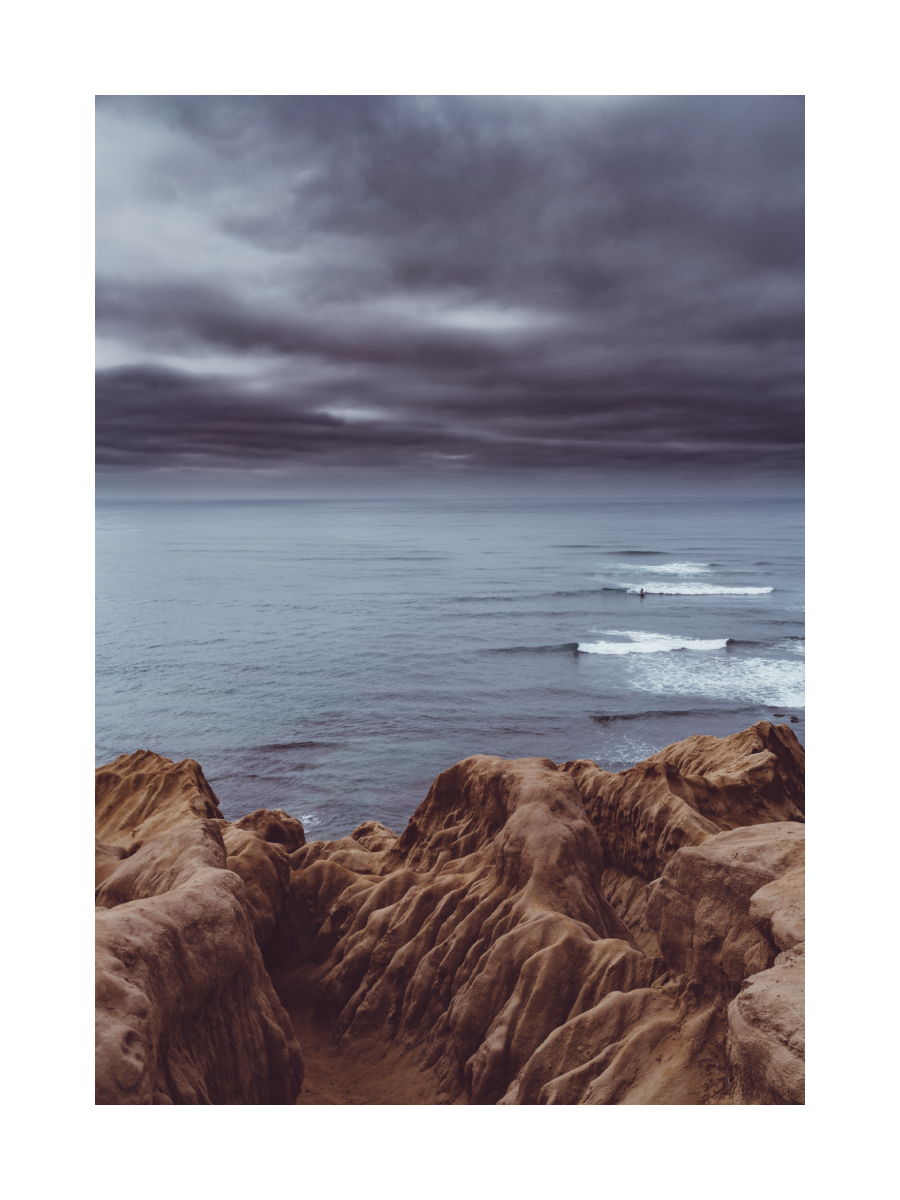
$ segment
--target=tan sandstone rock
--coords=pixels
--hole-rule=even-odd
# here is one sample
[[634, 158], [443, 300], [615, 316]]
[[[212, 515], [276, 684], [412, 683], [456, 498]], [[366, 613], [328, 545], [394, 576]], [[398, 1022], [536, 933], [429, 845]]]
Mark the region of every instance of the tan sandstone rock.
[[400, 836], [374, 821], [335, 841], [306, 843], [300, 824], [276, 809], [226, 823], [196, 762], [176, 764], [141, 751], [98, 771], [97, 901], [100, 942], [98, 1093], [104, 1103], [285, 1103], [300, 1086], [300, 1052], [268, 974], [317, 1060], [311, 1103], [415, 1103], [538, 1104], [803, 1104], [803, 752], [789, 727], [762, 722], [730, 738], [692, 737], [615, 776], [585, 760], [558, 767], [547, 759], [506, 760], [479, 754], [440, 774]]
[[372, 852], [379, 852], [393, 848], [398, 839], [398, 835], [379, 822], [375, 821], [368, 821], [359, 826], [351, 832], [350, 836], [368, 850]]
[[341, 842], [308, 847], [294, 857], [317, 931], [303, 982], [320, 1007], [334, 1019], [336, 1038], [382, 1037], [419, 1050], [419, 1061], [434, 1071], [449, 1101], [461, 1095], [475, 1103], [495, 1103], [540, 1043], [555, 1028], [611, 992], [647, 986], [666, 969], [663, 963], [639, 953], [629, 932], [601, 896], [602, 852], [573, 782], [547, 759], [509, 761], [478, 755], [441, 774], [394, 847], [370, 855], [364, 875], [351, 870]]
[[152, 752], [138, 750], [98, 769], [95, 774], [96, 805], [95, 810], [95, 832], [98, 839], [130, 849], [147, 838], [199, 818], [222, 819], [217, 800], [198, 763], [190, 759], [175, 763]]
[[695, 983], [700, 993], [709, 998], [720, 994], [729, 1000], [737, 993], [744, 978], [772, 966], [779, 949], [765, 934], [755, 913], [750, 915], [753, 895], [802, 864], [805, 847], [805, 827], [788, 821], [735, 829], [711, 838], [698, 847], [687, 847], [672, 858], [652, 892], [645, 916], [656, 932], [660, 950], [671, 970]]
[[[303, 1079], [302, 1057], [288, 1017], [272, 987], [253, 928], [258, 918], [241, 875], [228, 867], [219, 806], [196, 764], [189, 760], [180, 765], [140, 751], [98, 771], [98, 826], [131, 847], [98, 842], [97, 905], [97, 959], [96, 1102], [102, 1104], [294, 1104]], [[286, 894], [287, 852], [278, 844], [269, 848], [282, 859]], [[267, 846], [248, 830], [236, 830], [235, 837]], [[272, 864], [263, 853], [264, 871]], [[199, 814], [212, 811], [216, 820]]]
[[802, 860], [802, 751], [789, 728], [763, 723], [730, 738], [692, 738], [615, 777], [586, 761], [556, 768], [547, 760], [505, 760], [476, 755], [439, 776], [402, 834], [367, 840], [365, 827], [338, 842], [310, 844], [291, 856], [292, 888], [306, 909], [306, 947], [293, 960], [292, 984], [331, 1019], [339, 1050], [376, 1036], [405, 1048], [440, 1080], [443, 1102], [719, 1104], [793, 1101], [753, 1099], [762, 1067], [747, 1068], [739, 1094], [734, 1064], [748, 1059], [734, 1021], [728, 1007], [746, 977], [772, 966], [798, 915], [797, 869]]
[[587, 759], [566, 763], [559, 768], [573, 775], [603, 845], [607, 865], [603, 882], [603, 893], [631, 929], [640, 947], [649, 953], [660, 953], [655, 934], [646, 918], [646, 908], [655, 885], [670, 859], [682, 847], [701, 845], [707, 838], [738, 827], [785, 821], [803, 823], [804, 750], [789, 726], [762, 721], [745, 731], [723, 738], [700, 735], [667, 747], [636, 766], [613, 775]]
[[734, 1080], [734, 1104], [805, 1104], [805, 945], [801, 943], [778, 956], [771, 968], [748, 978], [728, 1010], [727, 1053]]

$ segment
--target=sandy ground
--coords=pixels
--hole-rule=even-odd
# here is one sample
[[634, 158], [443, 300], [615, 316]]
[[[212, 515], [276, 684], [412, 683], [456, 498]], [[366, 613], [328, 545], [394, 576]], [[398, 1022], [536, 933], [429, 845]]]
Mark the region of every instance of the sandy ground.
[[295, 1103], [303, 1105], [354, 1105], [379, 1104], [413, 1105], [450, 1103], [450, 1099], [441, 1094], [438, 1082], [431, 1072], [421, 1070], [393, 1044], [374, 1039], [354, 1040], [339, 1047], [335, 1046], [329, 1025], [314, 1019], [312, 1002], [305, 997], [295, 979], [288, 975], [277, 980], [277, 991], [290, 1017], [303, 1054], [305, 1073], [302, 1092]]

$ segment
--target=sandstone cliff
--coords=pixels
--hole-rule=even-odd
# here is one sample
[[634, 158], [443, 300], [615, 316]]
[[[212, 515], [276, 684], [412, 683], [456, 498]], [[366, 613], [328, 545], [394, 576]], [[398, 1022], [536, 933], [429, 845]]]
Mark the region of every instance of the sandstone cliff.
[[[291, 1103], [304, 1070], [284, 1005], [306, 1044], [329, 1056], [329, 1077], [351, 1062], [343, 1092], [299, 1101], [512, 1104], [803, 1104], [803, 752], [789, 727], [762, 723], [729, 738], [692, 737], [615, 776], [590, 763], [474, 756], [440, 775], [400, 836], [372, 821], [338, 841], [306, 844], [300, 824], [281, 813], [255, 813], [230, 826], [196, 763], [176, 764], [139, 752], [98, 771], [98, 921], [102, 931], [98, 1097], [101, 1103]], [[382, 1079], [402, 1061], [416, 1088], [374, 1088], [362, 1064]]]

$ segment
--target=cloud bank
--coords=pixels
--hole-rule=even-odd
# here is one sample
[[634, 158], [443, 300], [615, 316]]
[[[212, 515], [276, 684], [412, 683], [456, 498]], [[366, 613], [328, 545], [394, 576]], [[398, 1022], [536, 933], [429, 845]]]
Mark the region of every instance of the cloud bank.
[[799, 488], [803, 453], [803, 103], [800, 97], [160, 97], [107, 97], [98, 99], [97, 455], [101, 495], [394, 493], [445, 488], [598, 492], [703, 487], [780, 491]]

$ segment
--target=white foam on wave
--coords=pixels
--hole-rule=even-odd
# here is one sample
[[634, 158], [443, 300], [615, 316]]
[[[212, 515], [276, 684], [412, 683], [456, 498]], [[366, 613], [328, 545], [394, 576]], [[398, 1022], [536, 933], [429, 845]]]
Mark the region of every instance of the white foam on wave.
[[732, 702], [739, 701], [796, 708], [805, 706], [805, 663], [796, 659], [740, 658], [727, 655], [717, 656], [674, 655], [635, 660], [629, 665], [630, 685], [636, 691], [653, 693], [658, 696], [692, 696]]
[[642, 590], [647, 594], [672, 595], [753, 595], [770, 593], [774, 590], [772, 586], [760, 587], [740, 587], [724, 586], [701, 583], [662, 583], [655, 580], [648, 583], [627, 585], [625, 590], [632, 594], [637, 594]]
[[614, 642], [600, 641], [593, 643], [578, 643], [578, 650], [584, 653], [613, 655], [658, 653], [679, 650], [707, 651], [725, 648], [727, 639], [700, 639], [671, 635], [664, 635], [639, 631], [607, 630], [591, 630], [594, 632], [628, 638], [628, 642]]
[[312, 827], [322, 824], [322, 819], [313, 813], [312, 814], [304, 815], [298, 818], [306, 829]]
[[[695, 562], [676, 562], [665, 564], [654, 565], [644, 564], [639, 565], [641, 570], [658, 574], [688, 575], [709, 573], [711, 564]], [[604, 565], [604, 569], [619, 570], [634, 572], [635, 564], [613, 563]]]
[[781, 644], [778, 648], [805, 658], [805, 641], [799, 640], [790, 640]]

